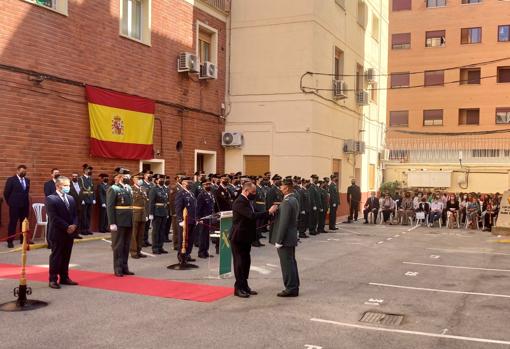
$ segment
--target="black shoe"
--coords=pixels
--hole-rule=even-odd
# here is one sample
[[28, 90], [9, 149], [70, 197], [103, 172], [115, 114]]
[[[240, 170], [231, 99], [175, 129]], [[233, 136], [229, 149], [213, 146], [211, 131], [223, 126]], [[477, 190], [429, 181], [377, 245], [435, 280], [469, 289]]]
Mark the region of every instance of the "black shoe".
[[14, 248], [14, 245], [12, 241], [8, 241], [7, 246], [9, 248]]
[[187, 263], [188, 262], [194, 262], [197, 260], [189, 256], [186, 258]]
[[317, 232], [310, 232], [309, 234], [313, 236], [316, 236], [317, 234]]
[[152, 245], [152, 244], [148, 242], [144, 242], [143, 247], [151, 247]]
[[208, 254], [198, 254], [198, 258], [205, 259], [207, 259], [211, 256]]
[[122, 277], [125, 275], [122, 273], [115, 272], [114, 275], [118, 277]]
[[73, 237], [75, 238], [73, 239], [83, 239], [83, 237], [79, 235], [77, 235]]
[[253, 290], [250, 290], [245, 292], [248, 293], [250, 295], [258, 295], [258, 292], [257, 292]]
[[137, 256], [139, 257], [137, 258], [147, 258], [147, 256], [143, 254], [139, 253]]
[[235, 296], [242, 298], [248, 298], [251, 296], [248, 293], [242, 290], [235, 290], [234, 293]]
[[49, 282], [49, 287], [53, 289], [60, 289], [61, 287], [57, 282], [53, 281], [51, 282]]
[[339, 229], [335, 227], [331, 228], [330, 226], [329, 230], [331, 231], [335, 231]]
[[259, 239], [266, 239], [267, 237], [263, 235], [260, 235]]
[[135, 255], [131, 255], [131, 258], [135, 259], [139, 259], [140, 257], [140, 255], [136, 254]]
[[308, 234], [307, 236], [306, 233], [300, 233], [299, 236], [299, 238], [309, 238]]
[[290, 292], [286, 290], [283, 291], [277, 294], [278, 297], [298, 297], [299, 293], [300, 292]]
[[169, 252], [163, 249], [161, 249], [158, 251], [162, 254], [168, 254]]
[[174, 251], [178, 251], [179, 250], [178, 247], [173, 247], [173, 248]]
[[153, 251], [151, 252], [155, 255], [161, 255], [161, 252], [159, 251]]
[[344, 224], [350, 224], [353, 222], [349, 220], [347, 221], [341, 222]]
[[64, 285], [75, 286], [79, 284], [68, 278], [69, 279], [63, 280], [65, 281], [60, 281], [60, 285]]
[[132, 272], [128, 270], [129, 271], [125, 271], [124, 270], [123, 275], [134, 275], [136, 274]]
[[164, 242], [167, 243], [172, 242], [170, 239], [165, 239]]

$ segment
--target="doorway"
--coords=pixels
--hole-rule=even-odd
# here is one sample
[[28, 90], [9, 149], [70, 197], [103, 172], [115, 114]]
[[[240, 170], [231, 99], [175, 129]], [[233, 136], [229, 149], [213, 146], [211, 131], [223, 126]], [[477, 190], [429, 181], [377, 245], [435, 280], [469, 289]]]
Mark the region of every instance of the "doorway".
[[216, 174], [216, 161], [217, 155], [215, 151], [199, 150], [195, 150], [195, 172], [202, 172], [206, 174]]

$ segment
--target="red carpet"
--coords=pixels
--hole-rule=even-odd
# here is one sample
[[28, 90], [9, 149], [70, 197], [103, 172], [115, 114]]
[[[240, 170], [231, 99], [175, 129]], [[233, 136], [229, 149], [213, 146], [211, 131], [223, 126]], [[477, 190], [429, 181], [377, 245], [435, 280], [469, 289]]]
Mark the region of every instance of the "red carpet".
[[[98, 272], [70, 269], [70, 275], [71, 279], [79, 283], [79, 286], [98, 289], [142, 295], [200, 302], [212, 302], [224, 298], [233, 294], [233, 288], [188, 283], [175, 281], [147, 278], [135, 276], [126, 276], [122, 278], [116, 277], [112, 274]], [[29, 266], [26, 269], [27, 279], [31, 281], [48, 282], [48, 268]], [[20, 267], [15, 265], [7, 264], [0, 264], [0, 278], [9, 279], [18, 279], [20, 274]]]

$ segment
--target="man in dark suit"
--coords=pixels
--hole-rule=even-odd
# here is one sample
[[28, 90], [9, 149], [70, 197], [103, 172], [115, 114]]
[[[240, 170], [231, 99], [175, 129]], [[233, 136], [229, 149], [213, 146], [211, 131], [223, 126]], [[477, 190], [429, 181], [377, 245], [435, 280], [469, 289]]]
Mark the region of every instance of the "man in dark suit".
[[352, 186], [348, 187], [347, 194], [347, 201], [350, 205], [350, 209], [347, 223], [351, 223], [353, 219], [357, 222], [358, 218], [359, 204], [361, 200], [361, 192], [360, 187], [356, 185], [356, 181], [357, 180], [353, 179], [351, 181], [351, 185]]
[[368, 216], [370, 212], [372, 212], [374, 216], [374, 223], [377, 218], [378, 213], [380, 205], [379, 204], [379, 200], [376, 196], [376, 192], [372, 192], [370, 198], [368, 198], [364, 206], [364, 212], [363, 210], [364, 216], [364, 220], [365, 220], [364, 224], [368, 224]]
[[218, 188], [215, 193], [216, 204], [217, 206], [218, 212], [228, 211], [232, 210], [232, 206], [233, 198], [231, 193], [228, 188], [229, 182], [227, 176], [222, 176], [220, 184]]
[[[78, 218], [81, 214], [80, 210], [82, 206], [80, 204], [80, 193], [81, 191], [79, 183], [78, 184], [79, 175], [77, 172], [73, 172], [71, 175], [70, 189], [69, 196], [70, 194], [73, 198], [77, 206], [77, 210]], [[74, 234], [73, 235], [74, 239], [82, 239], [82, 238], [79, 234], [80, 230], [79, 223], [80, 218], [79, 218], [78, 219], [78, 228]]]
[[[251, 201], [256, 198], [256, 185], [251, 182], [247, 182], [243, 185], [241, 195], [237, 198], [232, 207], [233, 215], [232, 227], [229, 238], [231, 242], [235, 278], [236, 278], [234, 295], [243, 298], [247, 298], [251, 295], [258, 294], [250, 288], [248, 284], [248, 280], [251, 261], [250, 253], [252, 244], [257, 238], [256, 229], [256, 224], [257, 220], [268, 216], [268, 212], [256, 212]], [[273, 205], [268, 211], [272, 214], [277, 211], [277, 206]]]
[[[60, 176], [56, 181], [56, 192], [46, 197], [46, 208], [50, 222], [49, 239], [51, 242], [51, 252], [49, 260], [49, 287], [55, 289], [59, 289], [61, 285], [77, 285], [77, 283], [71, 280], [68, 272], [70, 259], [73, 246], [73, 235], [77, 229], [77, 212], [75, 200], [69, 195], [70, 189], [70, 180], [66, 177]], [[60, 276], [60, 284], [58, 279]]]
[[55, 193], [56, 189], [56, 179], [60, 176], [59, 169], [55, 168], [54, 167], [51, 171], [51, 179], [48, 181], [44, 183], [44, 191], [45, 197], [46, 197]]
[[[30, 179], [26, 178], [27, 168], [24, 164], [17, 167], [17, 174], [8, 178], [6, 182], [3, 195], [9, 207], [8, 242], [8, 248], [13, 248], [14, 246], [13, 242], [18, 222], [20, 226], [24, 219], [29, 217], [29, 201]], [[24, 238], [20, 235], [20, 242], [21, 244]], [[33, 243], [30, 240], [29, 243]]]
[[270, 233], [269, 242], [275, 245], [277, 249], [282, 271], [282, 275], [285, 289], [281, 292], [276, 295], [282, 297], [297, 297], [299, 293], [300, 280], [299, 279], [297, 263], [295, 257], [295, 251], [298, 241], [298, 232], [297, 225], [299, 213], [299, 202], [295, 196], [292, 179], [283, 179], [281, 188], [284, 198], [278, 209], [278, 214], [274, 224], [274, 228]]

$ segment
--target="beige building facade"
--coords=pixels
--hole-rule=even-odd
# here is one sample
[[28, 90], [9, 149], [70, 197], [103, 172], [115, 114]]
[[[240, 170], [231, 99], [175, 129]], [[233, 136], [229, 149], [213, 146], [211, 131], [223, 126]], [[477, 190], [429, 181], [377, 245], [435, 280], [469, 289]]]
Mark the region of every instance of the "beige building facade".
[[378, 88], [386, 85], [388, 38], [388, 0], [277, 0], [237, 0], [232, 3], [231, 24], [230, 84], [228, 94], [226, 131], [242, 133], [244, 140], [240, 147], [226, 148], [226, 171], [242, 171], [253, 176], [268, 171], [282, 175], [297, 175], [305, 177], [316, 174], [322, 177], [339, 172], [341, 193], [345, 192], [352, 178], [356, 178], [364, 192], [378, 188], [382, 179], [381, 158], [385, 125], [386, 91]]
[[385, 164], [384, 181], [399, 181], [406, 187], [443, 188], [452, 192], [501, 192], [509, 188], [510, 153], [510, 89], [510, 2], [485, 0], [392, 0], [390, 11], [390, 39], [388, 95], [387, 144], [389, 150]]

